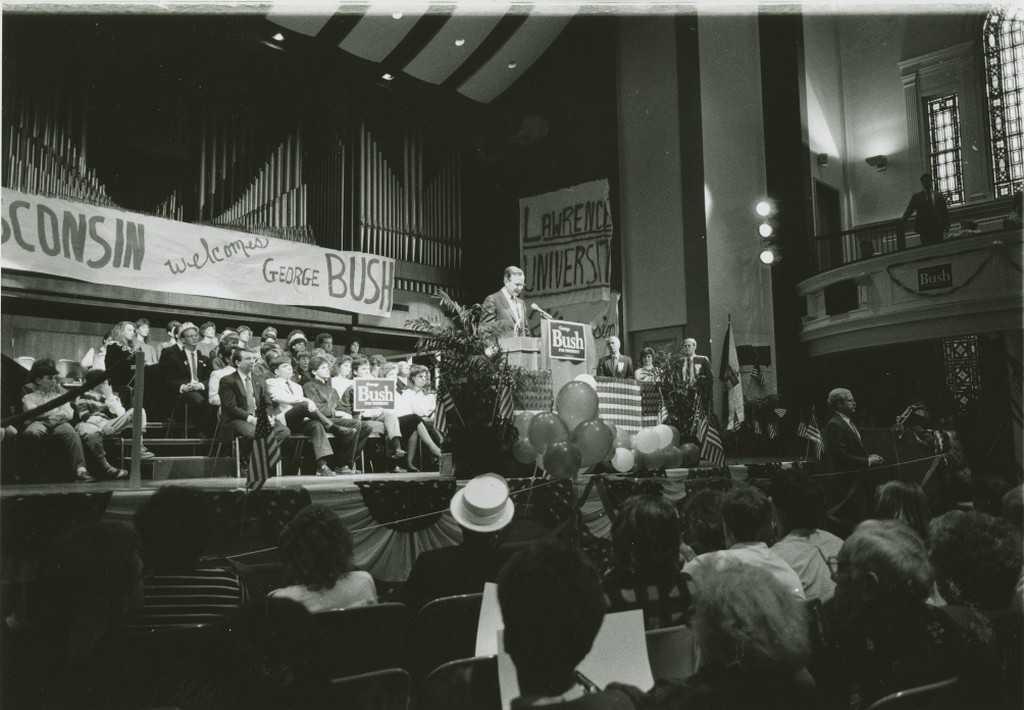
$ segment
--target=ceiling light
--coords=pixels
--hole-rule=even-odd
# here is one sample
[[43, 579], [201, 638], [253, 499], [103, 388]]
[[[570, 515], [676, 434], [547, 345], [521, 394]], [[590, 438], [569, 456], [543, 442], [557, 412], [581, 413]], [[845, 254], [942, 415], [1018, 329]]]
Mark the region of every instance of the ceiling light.
[[272, 37], [273, 40], [279, 42], [284, 41], [285, 37], [282, 33], [278, 32], [279, 33], [275, 33]]
[[512, 70], [517, 68], [517, 62], [513, 60], [513, 61], [508, 62], [507, 67], [508, 69]]
[[458, 38], [454, 40], [454, 45], [457, 47], [461, 47], [465, 45], [466, 41], [464, 38]]
[[773, 207], [772, 203], [767, 200], [761, 200], [757, 202], [755, 208], [755, 212], [759, 215], [763, 217], [770, 215], [773, 211]]
[[386, 81], [391, 81], [395, 78], [394, 77], [391, 73], [386, 72], [381, 75], [382, 79]]
[[391, 15], [394, 20], [399, 20], [403, 18], [403, 13], [400, 11], [396, 11], [391, 14]]

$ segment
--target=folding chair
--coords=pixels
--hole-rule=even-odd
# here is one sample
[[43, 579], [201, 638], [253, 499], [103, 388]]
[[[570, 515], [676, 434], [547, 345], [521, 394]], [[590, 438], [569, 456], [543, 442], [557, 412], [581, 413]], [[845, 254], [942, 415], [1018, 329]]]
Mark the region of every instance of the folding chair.
[[316, 615], [316, 625], [319, 630], [319, 657], [330, 660], [332, 667], [328, 672], [337, 677], [396, 667], [405, 666], [407, 634], [411, 615], [409, 608], [400, 603], [383, 603], [374, 605], [320, 613]]
[[390, 668], [330, 680], [327, 700], [330, 705], [348, 710], [407, 710], [411, 707], [412, 697], [412, 681], [408, 672], [399, 668]]
[[431, 671], [447, 661], [473, 656], [475, 649], [476, 633], [483, 593], [475, 593], [438, 598], [423, 606], [414, 617], [410, 637], [410, 666], [416, 679], [422, 679]]
[[649, 661], [653, 677], [657, 680], [662, 679], [684, 679], [694, 674], [699, 664], [699, 648], [696, 641], [696, 635], [687, 625], [676, 626], [649, 630], [645, 634]]
[[498, 710], [502, 707], [500, 693], [496, 655], [455, 660], [442, 665], [429, 674], [424, 684], [421, 696], [422, 705], [425, 710]]

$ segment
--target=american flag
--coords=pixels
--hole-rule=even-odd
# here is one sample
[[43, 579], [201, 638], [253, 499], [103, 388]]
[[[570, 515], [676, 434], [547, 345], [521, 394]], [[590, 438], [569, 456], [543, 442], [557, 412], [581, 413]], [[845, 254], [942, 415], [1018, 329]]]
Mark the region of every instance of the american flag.
[[618, 428], [635, 434], [641, 427], [645, 426], [643, 415], [643, 408], [641, 394], [641, 385], [635, 381], [609, 377], [597, 377], [597, 389], [599, 404], [599, 417], [607, 423], [613, 424]]
[[495, 423], [512, 421], [514, 414], [514, 407], [511, 383], [507, 378], [502, 378], [499, 384], [499, 390], [498, 397], [495, 403], [495, 411], [493, 420]]
[[816, 460], [821, 460], [823, 451], [823, 441], [816, 417], [815, 409], [812, 406], [810, 420], [808, 423], [801, 421], [797, 428], [797, 436], [808, 440], [814, 449], [814, 455]]
[[251, 490], [259, 490], [270, 475], [270, 471], [276, 468], [281, 460], [280, 439], [276, 434], [267, 413], [264, 409], [258, 413], [253, 445], [252, 464], [249, 469], [247, 480], [247, 488]]
[[654, 382], [644, 382], [639, 384], [641, 389], [641, 427], [654, 426], [663, 422], [667, 419], [668, 415], [659, 384]]
[[697, 438], [701, 445], [700, 457], [716, 466], [722, 466], [725, 462], [725, 455], [721, 437], [712, 416], [708, 414], [702, 402], [698, 397], [695, 413], [698, 421], [696, 432]]
[[456, 408], [449, 392], [446, 391], [439, 395], [435, 409], [434, 416], [434, 426], [441, 434], [446, 434], [448, 426], [447, 423], [448, 414]]

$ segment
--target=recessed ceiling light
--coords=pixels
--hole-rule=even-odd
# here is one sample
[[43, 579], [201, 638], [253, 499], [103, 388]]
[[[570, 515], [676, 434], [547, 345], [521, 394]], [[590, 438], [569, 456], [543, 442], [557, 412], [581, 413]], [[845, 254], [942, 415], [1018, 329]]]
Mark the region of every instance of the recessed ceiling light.
[[512, 61], [508, 62], [507, 67], [507, 68], [511, 70], [516, 69], [518, 65], [516, 61]]
[[285, 38], [285, 37], [282, 33], [278, 32], [273, 35], [272, 38], [275, 41], [282, 42]]
[[381, 75], [382, 79], [386, 81], [391, 81], [395, 78], [394, 77], [391, 73], [386, 72]]
[[403, 18], [403, 13], [400, 11], [396, 11], [391, 14], [391, 15], [394, 20], [399, 20]]
[[461, 47], [465, 45], [466, 41], [464, 38], [458, 38], [454, 40], [454, 45], [457, 47]]

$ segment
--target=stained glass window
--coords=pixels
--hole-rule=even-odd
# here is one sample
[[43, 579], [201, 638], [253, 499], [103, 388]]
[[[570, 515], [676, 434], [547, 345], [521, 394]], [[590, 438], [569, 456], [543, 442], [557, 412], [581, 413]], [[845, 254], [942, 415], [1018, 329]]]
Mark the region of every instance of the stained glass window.
[[964, 200], [959, 110], [957, 94], [933, 97], [925, 101], [928, 126], [929, 154], [931, 173], [935, 181], [934, 189], [944, 194], [949, 205], [961, 204]]
[[987, 94], [989, 110], [989, 124], [994, 190], [995, 197], [1005, 196], [1021, 190], [1024, 185], [1024, 126], [1022, 120], [1022, 99], [1024, 79], [1024, 10], [1017, 7], [991, 10], [983, 28]]

